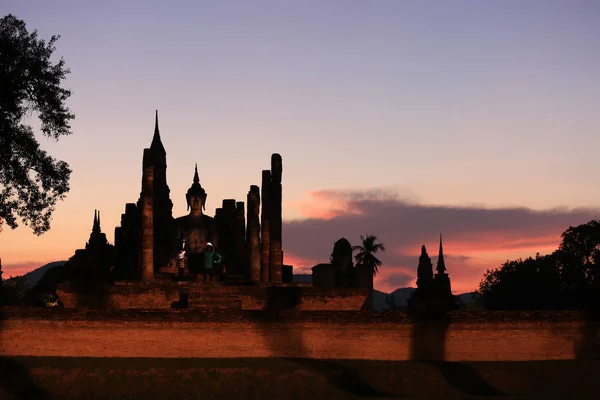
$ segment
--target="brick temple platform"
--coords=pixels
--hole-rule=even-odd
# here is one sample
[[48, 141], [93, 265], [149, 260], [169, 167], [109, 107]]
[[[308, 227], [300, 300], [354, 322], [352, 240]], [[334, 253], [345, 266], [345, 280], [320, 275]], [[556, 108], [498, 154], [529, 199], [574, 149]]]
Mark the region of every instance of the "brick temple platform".
[[309, 284], [286, 284], [254, 286], [231, 285], [222, 283], [182, 282], [157, 281], [148, 283], [132, 281], [99, 286], [83, 289], [78, 289], [66, 284], [57, 285], [57, 293], [65, 308], [116, 309], [169, 309], [178, 308], [247, 310], [284, 309], [293, 309], [301, 311], [315, 310], [348, 311], [360, 311], [369, 295], [369, 289], [346, 288], [324, 289], [316, 288]]

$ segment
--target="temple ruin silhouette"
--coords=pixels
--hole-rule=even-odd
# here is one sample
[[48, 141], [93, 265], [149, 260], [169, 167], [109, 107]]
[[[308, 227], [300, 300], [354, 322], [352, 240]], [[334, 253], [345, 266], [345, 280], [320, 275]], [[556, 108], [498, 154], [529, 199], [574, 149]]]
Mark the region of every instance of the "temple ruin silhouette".
[[[91, 235], [84, 249], [77, 250], [68, 263], [90, 271], [87, 276], [94, 279], [74, 279], [56, 285], [56, 292], [66, 308], [218, 308], [263, 309], [277, 304], [284, 308], [345, 308], [357, 310], [369, 307], [370, 292], [373, 286], [373, 275], [367, 266], [352, 266], [352, 270], [361, 270], [350, 279], [337, 277], [323, 285], [293, 283], [293, 266], [285, 264], [282, 246], [282, 157], [277, 153], [271, 155], [271, 169], [261, 171], [262, 185], [250, 185], [246, 202], [233, 199], [224, 199], [213, 217], [205, 214], [208, 192], [202, 185], [197, 164], [193, 173], [191, 186], [185, 195], [189, 214], [175, 218], [173, 214], [173, 204], [167, 180], [167, 153], [161, 139], [157, 110], [153, 135], [150, 147], [143, 150], [141, 191], [137, 203], [127, 203], [119, 225], [114, 232], [114, 246], [109, 243], [100, 227], [100, 211], [95, 212]], [[199, 279], [208, 244], [222, 257], [222, 263], [215, 266], [213, 283], [207, 284]], [[353, 261], [351, 253], [346, 256], [346, 263]]]
[[[261, 172], [261, 186], [250, 185], [246, 200], [224, 199], [213, 217], [205, 214], [208, 192], [202, 185], [197, 163], [192, 175], [192, 183], [185, 196], [189, 214], [175, 218], [173, 214], [173, 204], [167, 180], [167, 153], [161, 139], [157, 111], [151, 145], [143, 151], [141, 193], [136, 203], [128, 203], [114, 232], [114, 246], [109, 243], [100, 226], [100, 211], [95, 211], [91, 234], [85, 248], [76, 251], [69, 263], [80, 271], [67, 281], [56, 285], [56, 293], [66, 308], [133, 308], [146, 309], [189, 308], [336, 310], [352, 311], [372, 309], [373, 267], [352, 262], [352, 245], [343, 237], [335, 243], [330, 262], [312, 267], [312, 283], [293, 283], [293, 266], [285, 264], [282, 246], [282, 157], [276, 153], [271, 156], [271, 168]], [[424, 247], [418, 270], [418, 289], [412, 302], [426, 308], [425, 304], [451, 298], [450, 281], [446, 273], [440, 235], [440, 255], [435, 278]], [[222, 262], [210, 267], [211, 283], [198, 278], [206, 272], [206, 261], [214, 250]]]
[[440, 234], [438, 256], [436, 270], [436, 274], [433, 273], [433, 265], [430, 258], [427, 253], [425, 245], [422, 246], [417, 271], [417, 288], [408, 300], [408, 312], [419, 314], [434, 314], [457, 308], [457, 302], [455, 297], [452, 293], [450, 279], [446, 269], [443, 251], [442, 234]]

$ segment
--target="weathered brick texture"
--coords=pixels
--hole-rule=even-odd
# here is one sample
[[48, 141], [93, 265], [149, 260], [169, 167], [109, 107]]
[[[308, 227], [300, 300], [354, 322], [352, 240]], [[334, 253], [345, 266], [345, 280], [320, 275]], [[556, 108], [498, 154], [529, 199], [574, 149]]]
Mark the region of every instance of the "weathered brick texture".
[[224, 305], [240, 303], [243, 310], [259, 310], [269, 308], [291, 308], [299, 310], [316, 310], [359, 311], [368, 297], [368, 289], [343, 288], [329, 289], [321, 289], [310, 286], [285, 285], [275, 286], [241, 286], [205, 285], [201, 283], [143, 282], [120, 282], [114, 285], [108, 285], [91, 289], [86, 292], [76, 291], [67, 285], [58, 285], [57, 292], [65, 308], [120, 309], [171, 309], [174, 302], [179, 302], [180, 293], [187, 293], [189, 298], [189, 306], [203, 308], [203, 304], [214, 304], [217, 309], [220, 304]]
[[0, 334], [0, 355], [16, 356], [160, 357], [164, 358], [183, 357], [216, 358], [249, 357], [297, 357], [381, 360], [440, 359], [454, 361], [507, 361], [569, 359], [596, 356], [600, 354], [581, 353], [581, 346], [598, 345], [600, 323], [585, 318], [584, 314], [573, 312], [516, 313], [452, 313], [447, 323], [411, 323], [403, 313], [376, 314], [365, 312], [294, 312], [275, 314], [258, 311], [229, 312], [113, 310], [100, 311], [86, 310], [5, 309]]

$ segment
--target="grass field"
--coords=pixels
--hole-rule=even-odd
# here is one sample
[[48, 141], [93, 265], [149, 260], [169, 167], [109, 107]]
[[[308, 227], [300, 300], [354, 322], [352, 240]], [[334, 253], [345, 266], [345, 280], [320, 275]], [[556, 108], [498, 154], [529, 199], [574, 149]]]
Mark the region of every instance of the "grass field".
[[600, 397], [600, 360], [525, 362], [476, 362], [470, 363], [341, 361], [305, 359], [129, 359], [12, 357], [1, 358], [0, 399], [254, 399], [343, 399], [366, 398], [442, 398], [447, 399], [475, 398], [594, 399]]

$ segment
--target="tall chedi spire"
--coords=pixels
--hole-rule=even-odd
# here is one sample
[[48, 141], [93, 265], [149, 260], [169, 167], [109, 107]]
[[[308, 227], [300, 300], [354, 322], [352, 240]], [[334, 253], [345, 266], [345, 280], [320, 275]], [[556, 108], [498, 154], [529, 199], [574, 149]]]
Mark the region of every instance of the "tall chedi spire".
[[425, 246], [422, 247], [422, 253], [419, 265], [417, 283], [418, 288], [411, 296], [408, 300], [408, 305], [407, 309], [408, 313], [416, 317], [439, 317], [449, 310], [456, 309], [458, 305], [451, 289], [450, 277], [446, 272], [445, 262], [443, 253], [442, 234], [440, 233], [439, 251], [435, 276], [430, 280], [433, 272], [431, 262], [426, 253]]
[[[144, 154], [144, 166], [145, 174], [149, 174], [153, 176], [143, 177], [143, 181], [147, 183], [148, 178], [152, 180], [151, 198], [153, 239], [153, 268], [158, 269], [167, 265], [170, 257], [174, 252], [173, 243], [172, 224], [173, 220], [172, 211], [173, 204], [170, 198], [170, 190], [167, 183], [166, 172], [167, 168], [165, 147], [162, 142], [159, 129], [158, 116], [158, 110], [156, 110], [154, 132], [150, 148]], [[137, 203], [141, 210], [143, 193]], [[145, 240], [149, 240], [148, 235]]]
[[166, 157], [166, 151], [162, 143], [159, 130], [158, 119], [158, 110], [156, 110], [155, 119], [155, 124], [154, 133], [150, 149], [155, 157]]
[[437, 293], [441, 296], [447, 296], [448, 302], [448, 307], [453, 308], [456, 306], [454, 298], [452, 294], [450, 280], [449, 275], [445, 272], [446, 270], [445, 262], [443, 252], [442, 240], [442, 236], [440, 233], [440, 239], [439, 252], [436, 270], [438, 270], [434, 279]]
[[446, 269], [445, 264], [443, 252], [442, 239], [442, 234], [440, 233], [439, 253], [437, 262], [437, 266], [436, 268], [437, 274], [445, 274]]
[[86, 245], [86, 249], [92, 249], [96, 251], [102, 250], [103, 246], [109, 245], [105, 234], [101, 232], [100, 221], [100, 214], [99, 210], [95, 210], [92, 231], [88, 242]]
[[95, 233], [101, 233], [100, 222], [100, 214], [98, 210], [95, 210], [92, 232]]
[[[138, 201], [138, 208], [144, 216], [145, 226], [141, 228], [143, 246], [146, 259], [142, 261], [141, 271], [145, 271], [146, 277], [150, 277], [152, 271], [167, 266], [170, 258], [174, 253], [173, 231], [173, 203], [170, 197], [170, 190], [167, 184], [167, 153], [161, 139], [158, 124], [158, 109], [154, 117], [154, 133], [149, 149], [144, 149], [142, 181], [142, 192]], [[147, 248], [151, 243], [152, 251]], [[153, 258], [151, 267], [149, 258]]]

